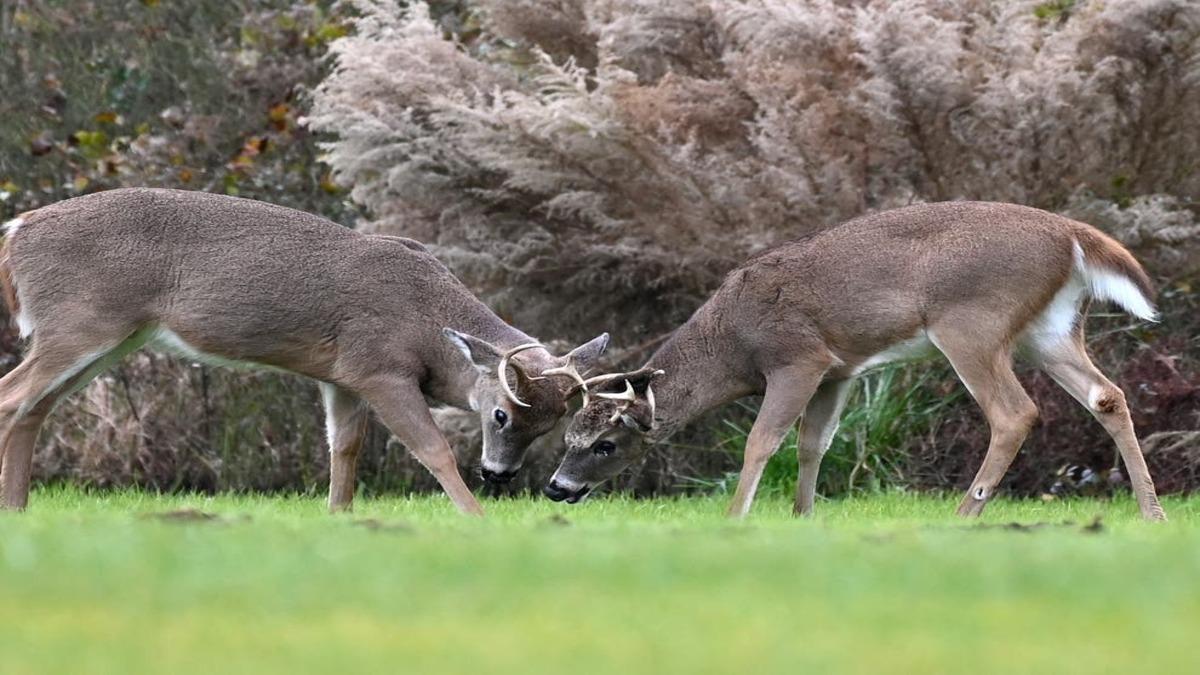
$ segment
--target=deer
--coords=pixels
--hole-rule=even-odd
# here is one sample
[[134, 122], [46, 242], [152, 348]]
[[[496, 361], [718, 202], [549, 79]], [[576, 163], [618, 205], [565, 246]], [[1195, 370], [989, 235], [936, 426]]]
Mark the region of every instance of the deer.
[[1152, 282], [1129, 250], [1093, 226], [1040, 210], [1014, 204], [956, 201], [920, 204], [868, 215], [761, 252], [730, 273], [711, 297], [637, 370], [596, 376], [583, 382], [594, 391], [590, 401], [572, 416], [564, 433], [565, 455], [543, 492], [552, 500], [576, 503], [601, 483], [645, 456], [648, 444], [663, 441], [683, 425], [717, 407], [745, 396], [762, 395], [762, 402], [746, 442], [740, 475], [728, 512], [735, 519], [747, 515], [765, 466], [793, 425], [797, 428], [798, 473], [793, 511], [797, 515], [812, 514], [818, 469], [835, 433], [853, 380], [868, 370], [892, 362], [944, 356], [984, 414], [991, 433], [986, 455], [957, 511], [962, 516], [980, 516], [1038, 416], [1037, 408], [1013, 372], [1014, 356], [1031, 361], [1088, 410], [1110, 435], [1121, 455], [1142, 516], [1149, 520], [1166, 520], [1135, 433], [1124, 392], [1093, 365], [1085, 346], [1084, 322], [1091, 300], [1110, 301], [1141, 320], [1156, 321]]
[[514, 475], [529, 443], [554, 427], [567, 412], [567, 398], [579, 374], [606, 351], [607, 333], [558, 357], [536, 340], [506, 323], [479, 300], [422, 244], [403, 237], [366, 234], [307, 213], [258, 201], [194, 191], [130, 188], [86, 194], [27, 212], [6, 224], [0, 266], [5, 303], [28, 347], [23, 361], [0, 380], [0, 502], [6, 509], [23, 510], [28, 502], [32, 458], [38, 431], [56, 403], [132, 352], [147, 345], [215, 365], [261, 367], [302, 375], [320, 383], [330, 457], [329, 510], [351, 510], [356, 483], [356, 465], [371, 410], [430, 472], [460, 512], [482, 516], [482, 508], [464, 482], [451, 449], [432, 418], [427, 399], [478, 412], [484, 431], [480, 474], [489, 481], [503, 482]]

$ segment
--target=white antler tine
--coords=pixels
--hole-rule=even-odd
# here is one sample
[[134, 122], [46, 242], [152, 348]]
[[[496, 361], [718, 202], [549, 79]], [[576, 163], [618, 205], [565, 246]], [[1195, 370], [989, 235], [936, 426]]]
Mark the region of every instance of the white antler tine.
[[[583, 399], [583, 406], [586, 407], [589, 403], [589, 396], [587, 384], [585, 380], [568, 358], [568, 363], [562, 366], [544, 370], [542, 376], [558, 375], [568, 377], [577, 383], [581, 388]], [[533, 378], [536, 379], [544, 379], [544, 377]]]
[[511, 387], [507, 379], [507, 367], [512, 356], [518, 353], [529, 349], [542, 347], [541, 343], [527, 343], [515, 347], [504, 353], [498, 366], [498, 375], [502, 388], [505, 393], [507, 398], [516, 405], [527, 408], [531, 406], [519, 399]]
[[609, 373], [595, 376], [586, 379], [585, 383], [590, 386], [599, 383], [605, 383], [618, 378], [622, 377], [625, 373]]
[[604, 399], [620, 401], [636, 401], [636, 394], [631, 383], [626, 379], [626, 387], [624, 391], [620, 393], [598, 393], [596, 396]]

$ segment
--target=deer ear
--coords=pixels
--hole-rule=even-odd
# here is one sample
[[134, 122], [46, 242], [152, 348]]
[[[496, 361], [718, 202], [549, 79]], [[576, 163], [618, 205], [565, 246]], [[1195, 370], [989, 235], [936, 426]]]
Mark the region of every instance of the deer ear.
[[501, 353], [491, 344], [479, 338], [444, 327], [443, 333], [450, 342], [481, 372], [495, 372], [502, 357]]
[[581, 371], [592, 367], [595, 363], [605, 352], [609, 344], [609, 333], [604, 333], [599, 336], [579, 346], [564, 356], [568, 362], [573, 364]]

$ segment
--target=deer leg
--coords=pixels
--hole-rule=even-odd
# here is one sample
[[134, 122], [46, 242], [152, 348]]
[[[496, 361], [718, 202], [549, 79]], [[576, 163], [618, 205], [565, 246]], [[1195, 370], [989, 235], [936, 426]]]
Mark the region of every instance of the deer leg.
[[4, 509], [13, 510], [22, 510], [27, 506], [31, 478], [32, 458], [40, 428], [51, 410], [62, 397], [58, 392], [52, 392], [45, 395], [29, 409], [21, 414], [9, 425], [4, 438], [4, 450], [5, 458], [3, 469], [0, 473], [0, 491]]
[[939, 333], [933, 342], [947, 356], [959, 377], [982, 409], [990, 427], [991, 436], [988, 449], [982, 465], [958, 508], [958, 514], [964, 516], [977, 516], [981, 514], [1013, 460], [1037, 417], [1037, 408], [1017, 379], [1012, 369], [1011, 348], [1006, 344], [988, 349], [980, 349], [981, 342], [978, 335], [959, 335], [951, 333]]
[[797, 425], [797, 450], [799, 469], [794, 507], [794, 515], [808, 515], [812, 513], [820, 464], [836, 432], [852, 381], [848, 379], [821, 383]]
[[381, 378], [377, 382], [357, 392], [376, 412], [385, 425], [434, 476], [448, 496], [461, 512], [472, 515], [483, 515], [483, 510], [462, 479], [452, 450], [434, 422], [420, 389], [413, 381]]
[[15, 368], [0, 379], [0, 468], [5, 454], [4, 447], [8, 432], [16, 418], [16, 414], [23, 402], [28, 396], [29, 382], [36, 360], [27, 357]]
[[356, 486], [356, 469], [358, 457], [365, 436], [368, 419], [368, 408], [360, 398], [333, 384], [320, 383], [326, 415], [326, 431], [330, 455], [330, 479], [328, 507], [331, 512], [351, 510]]
[[1038, 366], [1088, 410], [1098, 420], [1115, 442], [1123, 459], [1142, 516], [1147, 520], [1166, 520], [1166, 515], [1159, 502], [1135, 432], [1123, 391], [1098, 370], [1087, 355], [1081, 331], [1077, 331], [1072, 337], [1052, 346], [1044, 346], [1037, 350]]
[[84, 385], [117, 360], [139, 346], [144, 339], [131, 337], [106, 350], [90, 350], [84, 345], [57, 342], [50, 348], [36, 342], [25, 361], [0, 381], [0, 446], [3, 456], [3, 464], [0, 470], [0, 495], [5, 509], [24, 509], [28, 500], [33, 452], [41, 425], [58, 401]]
[[816, 390], [827, 367], [827, 363], [818, 367], [802, 366], [784, 369], [768, 375], [766, 391], [762, 405], [747, 440], [742, 467], [734, 496], [728, 511], [730, 517], [743, 518], [748, 512], [767, 462], [777, 450], [788, 430], [802, 414]]

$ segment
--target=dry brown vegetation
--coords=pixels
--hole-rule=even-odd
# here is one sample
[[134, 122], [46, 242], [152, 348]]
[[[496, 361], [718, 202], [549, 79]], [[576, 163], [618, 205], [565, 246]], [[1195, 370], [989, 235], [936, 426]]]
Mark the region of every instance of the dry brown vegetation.
[[[1100, 360], [1131, 394], [1163, 489], [1194, 489], [1200, 354], [1195, 331], [1200, 189], [1200, 5], [1186, 0], [1075, 1], [1069, 0], [458, 0], [432, 3], [356, 0], [327, 15], [321, 3], [241, 2], [246, 30], [223, 28], [188, 53], [189, 70], [162, 66], [185, 82], [207, 77], [207, 90], [176, 84], [170, 96], [137, 98], [155, 107], [145, 141], [131, 122], [120, 156], [150, 157], [137, 148], [209, 148], [186, 183], [168, 151], [161, 160], [129, 160], [83, 187], [146, 183], [237, 191], [352, 221], [356, 208], [367, 215], [362, 227], [421, 238], [503, 316], [540, 336], [579, 339], [610, 329], [632, 364], [694, 309], [732, 267], [757, 250], [864, 213], [919, 201], [985, 199], [1028, 204], [1080, 218], [1112, 232], [1146, 261], [1161, 288], [1165, 323], [1129, 331], [1118, 317], [1092, 322]], [[59, 413], [41, 475], [169, 487], [303, 487], [319, 486], [323, 460], [315, 396], [306, 386], [271, 376], [226, 375], [146, 356], [98, 383]], [[1043, 488], [1056, 467], [1069, 460], [1105, 466], [1113, 457], [1101, 431], [1059, 394], [1032, 377], [1044, 421], [1012, 473], [1013, 486], [1029, 493]], [[893, 479], [918, 487], [948, 486], [968, 479], [985, 447], [983, 422], [961, 406], [895, 452]], [[52, 152], [32, 153], [38, 135], [25, 126], [0, 148], [0, 184], [78, 153], [94, 167], [106, 166], [84, 152], [96, 138], [50, 134]], [[668, 447], [632, 482], [648, 491], [677, 488], [684, 477], [714, 477], [733, 465], [727, 454]], [[411, 462], [385, 450], [386, 436], [375, 429], [363, 476], [372, 486], [430, 485]], [[1, 102], [38, 121], [47, 79], [57, 66], [30, 59], [21, 66], [28, 97]], [[218, 71], [252, 115], [226, 115], [199, 141], [188, 131], [224, 103]], [[351, 205], [311, 162], [314, 139], [290, 123], [302, 107], [307, 129], [324, 134], [327, 163]], [[61, 197], [61, 167], [47, 189], [22, 191], [21, 208]], [[283, 142], [247, 147], [249, 140], [279, 132], [270, 112], [281, 101], [288, 105]], [[4, 4], [0, 34], [28, 36]], [[181, 39], [181, 24], [165, 21], [157, 35]], [[67, 20], [16, 3], [17, 9], [52, 23]], [[947, 393], [941, 383], [920, 385], [929, 399]], [[244, 44], [256, 29], [272, 47]], [[180, 127], [166, 112], [192, 111]], [[315, 85], [310, 96], [296, 97], [294, 86]], [[132, 10], [141, 2], [94, 4]], [[329, 45], [328, 73], [316, 58]], [[545, 475], [534, 470], [523, 478], [536, 485]]]
[[363, 13], [356, 34], [333, 43], [334, 70], [316, 90], [308, 125], [336, 136], [327, 155], [336, 176], [371, 213], [372, 226], [431, 241], [460, 275], [523, 325], [547, 334], [581, 336], [599, 326], [610, 327], [628, 343], [658, 335], [684, 318], [734, 264], [771, 243], [827, 227], [864, 212], [921, 201], [980, 199], [1015, 202], [1086, 217], [1152, 257], [1199, 233], [1192, 207], [1200, 195], [1200, 131], [1192, 112], [1200, 107], [1200, 6], [1178, 0], [1060, 3], [959, 1], [852, 2], [759, 0], [496, 0], [451, 7], [373, 0], [354, 3]]

